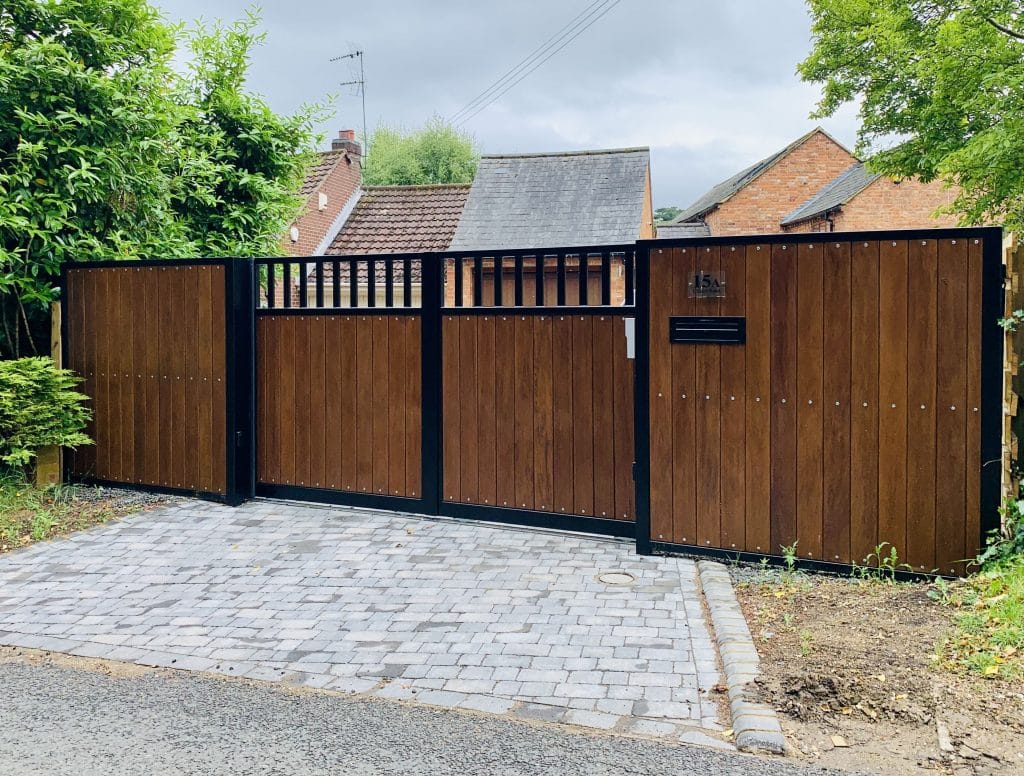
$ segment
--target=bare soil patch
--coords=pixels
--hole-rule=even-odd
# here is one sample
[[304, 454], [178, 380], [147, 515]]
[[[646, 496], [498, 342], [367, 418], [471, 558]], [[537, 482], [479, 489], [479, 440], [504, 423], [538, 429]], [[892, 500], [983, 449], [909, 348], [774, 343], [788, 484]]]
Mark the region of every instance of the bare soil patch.
[[776, 708], [795, 757], [820, 765], [879, 774], [1024, 774], [1024, 683], [950, 671], [936, 660], [937, 647], [952, 633], [952, 611], [928, 597], [928, 584], [897, 584], [816, 576], [771, 574], [737, 583], [737, 591], [763, 664], [759, 690], [763, 701]]

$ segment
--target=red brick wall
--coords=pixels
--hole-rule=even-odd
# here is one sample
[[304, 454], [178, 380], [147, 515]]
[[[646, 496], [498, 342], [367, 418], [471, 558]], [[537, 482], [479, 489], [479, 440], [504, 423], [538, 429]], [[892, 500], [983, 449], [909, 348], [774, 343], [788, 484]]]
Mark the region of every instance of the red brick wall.
[[957, 226], [957, 216], [945, 215], [935, 218], [932, 214], [939, 208], [949, 204], [957, 197], [957, 190], [953, 188], [948, 189], [938, 180], [926, 184], [912, 179], [906, 179], [897, 184], [893, 180], [883, 176], [864, 189], [839, 212], [835, 220], [837, 231], [854, 231], [878, 229], [930, 228]]
[[[349, 199], [359, 187], [361, 182], [361, 166], [359, 157], [355, 155], [346, 156], [342, 155], [316, 191], [309, 196], [303, 214], [294, 224], [299, 230], [299, 241], [292, 242], [289, 234], [285, 235], [282, 241], [282, 247], [287, 254], [294, 256], [307, 256], [314, 255], [316, 249]], [[326, 194], [328, 198], [326, 208], [322, 211], [318, 210], [318, 192]]]
[[731, 235], [777, 233], [783, 231], [779, 223], [783, 217], [811, 197], [856, 161], [847, 151], [822, 132], [816, 132], [756, 179], [705, 217], [712, 235]]
[[[897, 184], [891, 179], [883, 177], [876, 180], [833, 215], [834, 231], [856, 231], [952, 227], [958, 225], [958, 217], [949, 215], [933, 217], [933, 213], [939, 208], [952, 202], [957, 195], [956, 189], [947, 189], [939, 180], [925, 184], [916, 180], [906, 179]], [[785, 232], [816, 232], [829, 231], [829, 223], [823, 218], [815, 218], [786, 228]]]

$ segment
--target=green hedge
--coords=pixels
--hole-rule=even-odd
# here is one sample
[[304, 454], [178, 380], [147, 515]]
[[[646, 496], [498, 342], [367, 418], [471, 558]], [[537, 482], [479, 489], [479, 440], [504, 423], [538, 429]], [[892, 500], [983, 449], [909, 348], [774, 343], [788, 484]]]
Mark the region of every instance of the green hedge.
[[87, 397], [74, 389], [82, 381], [72, 371], [57, 368], [50, 357], [36, 357], [0, 361], [0, 461], [10, 466], [23, 467], [30, 465], [39, 448], [52, 445], [75, 448], [93, 442], [82, 431], [91, 416], [91, 411], [85, 404]]

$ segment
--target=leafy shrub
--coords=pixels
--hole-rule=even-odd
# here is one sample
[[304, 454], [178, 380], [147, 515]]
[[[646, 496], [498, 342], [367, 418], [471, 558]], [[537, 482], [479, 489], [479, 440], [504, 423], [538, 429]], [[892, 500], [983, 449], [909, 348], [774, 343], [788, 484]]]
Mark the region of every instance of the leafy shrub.
[[91, 410], [83, 404], [88, 398], [74, 389], [82, 380], [69, 370], [58, 369], [49, 357], [34, 357], [0, 362], [0, 461], [10, 466], [27, 467], [40, 447], [55, 445], [71, 447], [93, 443], [82, 431], [91, 416]]
[[1006, 561], [1024, 557], [1024, 500], [1007, 499], [1000, 510], [1003, 520], [1002, 528], [991, 533], [985, 550], [978, 556], [977, 563], [983, 567], [989, 567]]

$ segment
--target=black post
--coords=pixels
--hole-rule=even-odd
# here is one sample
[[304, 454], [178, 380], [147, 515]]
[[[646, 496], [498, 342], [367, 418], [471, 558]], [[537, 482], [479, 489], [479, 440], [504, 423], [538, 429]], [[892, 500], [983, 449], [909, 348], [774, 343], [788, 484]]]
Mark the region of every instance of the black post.
[[650, 508], [650, 446], [649, 369], [649, 292], [649, 248], [638, 247], [635, 253], [635, 271], [636, 277], [634, 377], [634, 427], [635, 450], [633, 467], [636, 513], [636, 547], [638, 555], [651, 555]]
[[254, 496], [255, 472], [255, 318], [254, 303], [258, 279], [253, 259], [229, 259], [225, 261], [226, 379], [225, 389], [227, 428], [226, 462], [227, 482], [225, 501], [236, 507]]
[[[982, 231], [981, 346], [981, 381], [980, 424], [981, 428], [980, 519], [981, 535], [978, 547], [983, 548], [991, 532], [997, 530], [1001, 524], [1000, 507], [1002, 467], [1002, 399], [1005, 333], [998, 323], [1004, 313], [1005, 275], [1002, 252], [1002, 229], [995, 227]], [[969, 543], [976, 537], [967, 537]], [[968, 555], [972, 550], [968, 544]]]
[[[421, 462], [422, 503], [424, 513], [439, 514], [442, 471], [442, 413], [442, 310], [444, 302], [444, 269], [447, 261], [443, 257], [425, 254], [422, 259], [421, 288], [422, 292], [421, 311], [421, 423], [422, 437]], [[457, 279], [461, 269], [456, 262]]]

